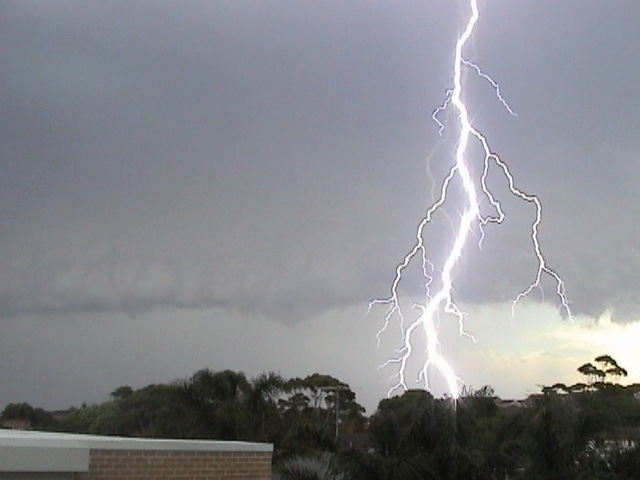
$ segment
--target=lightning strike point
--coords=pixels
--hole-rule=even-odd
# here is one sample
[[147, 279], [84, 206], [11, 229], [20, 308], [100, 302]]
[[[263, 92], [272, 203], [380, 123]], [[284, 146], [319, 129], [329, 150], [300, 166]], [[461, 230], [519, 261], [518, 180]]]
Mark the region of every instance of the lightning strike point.
[[[466, 105], [462, 98], [463, 88], [462, 69], [469, 69], [492, 87], [497, 98], [510, 115], [518, 116], [501, 94], [499, 84], [478, 66], [463, 57], [463, 51], [479, 19], [477, 0], [468, 0], [471, 14], [464, 30], [456, 42], [453, 70], [453, 87], [446, 91], [444, 101], [431, 114], [441, 136], [446, 126], [438, 117], [449, 108], [455, 109], [459, 131], [454, 163], [442, 182], [439, 197], [427, 210], [416, 230], [415, 243], [396, 268], [389, 297], [371, 300], [369, 310], [377, 304], [387, 306], [383, 325], [376, 335], [379, 344], [382, 336], [393, 321], [398, 320], [403, 340], [397, 356], [389, 359], [379, 367], [398, 365], [394, 384], [387, 394], [408, 389], [407, 370], [408, 364], [415, 352], [414, 335], [421, 331], [426, 340], [425, 359], [422, 363], [416, 380], [429, 390], [429, 371], [433, 370], [445, 380], [449, 396], [455, 401], [460, 397], [460, 387], [463, 383], [441, 352], [438, 331], [438, 319], [441, 314], [452, 316], [457, 320], [459, 334], [474, 339], [464, 328], [465, 314], [453, 300], [454, 268], [462, 255], [469, 236], [475, 227], [480, 233], [479, 246], [485, 237], [485, 227], [491, 224], [501, 224], [506, 217], [500, 203], [487, 185], [487, 178], [490, 167], [497, 168], [507, 180], [510, 193], [515, 197], [534, 206], [536, 214], [531, 227], [531, 240], [538, 267], [532, 283], [518, 294], [512, 304], [513, 316], [518, 302], [529, 295], [535, 288], [541, 288], [542, 277], [547, 274], [556, 284], [556, 292], [563, 310], [571, 319], [571, 313], [563, 280], [547, 263], [541, 249], [538, 233], [542, 217], [542, 207], [538, 198], [517, 188], [513, 177], [506, 163], [491, 149], [485, 136], [472, 125]], [[449, 247], [443, 264], [438, 274], [428, 258], [424, 237], [425, 230], [432, 221], [433, 216], [448, 200], [449, 187], [454, 179], [461, 181], [466, 203], [460, 207], [461, 212], [454, 237]], [[405, 271], [414, 260], [421, 262], [425, 291], [424, 303], [413, 306], [420, 312], [417, 318], [407, 324], [408, 319], [404, 314], [400, 304], [399, 288]], [[469, 168], [468, 151], [470, 141], [477, 141], [484, 154], [482, 172], [478, 179], [474, 179]], [[485, 216], [481, 213], [479, 194], [490, 204], [493, 214]], [[434, 284], [438, 289], [432, 292]]]

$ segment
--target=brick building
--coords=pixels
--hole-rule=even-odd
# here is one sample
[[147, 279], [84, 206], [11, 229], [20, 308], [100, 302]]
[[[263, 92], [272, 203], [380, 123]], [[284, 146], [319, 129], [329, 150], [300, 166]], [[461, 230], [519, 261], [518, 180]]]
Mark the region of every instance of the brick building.
[[18, 479], [39, 480], [238, 480], [271, 480], [272, 445], [259, 443], [191, 440], [171, 440], [111, 437], [28, 431], [0, 430], [0, 480]]

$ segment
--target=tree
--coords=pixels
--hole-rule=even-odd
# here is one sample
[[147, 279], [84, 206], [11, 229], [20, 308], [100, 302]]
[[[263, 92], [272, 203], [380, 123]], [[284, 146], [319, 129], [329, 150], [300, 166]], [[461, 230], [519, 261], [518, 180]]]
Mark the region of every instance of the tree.
[[282, 396], [284, 391], [285, 381], [281, 375], [273, 372], [263, 373], [251, 381], [251, 387], [247, 397], [247, 405], [254, 422], [254, 439], [273, 441], [277, 435], [276, 431], [280, 418], [276, 401]]
[[344, 470], [337, 464], [333, 455], [326, 452], [320, 455], [315, 455], [303, 456], [297, 455], [287, 459], [276, 466], [274, 479], [279, 480], [346, 480], [349, 478]]
[[636, 480], [640, 471], [640, 445], [635, 445], [634, 447], [627, 449], [617, 451], [608, 459], [607, 470], [613, 475], [607, 478], [618, 480]]
[[534, 480], [574, 480], [577, 476], [577, 463], [579, 454], [584, 451], [588, 438], [584, 433], [583, 422], [578, 406], [572, 397], [564, 395], [559, 395], [553, 392], [549, 392], [535, 399], [529, 423], [530, 459], [526, 472], [525, 478]]
[[119, 387], [110, 393], [110, 395], [113, 399], [118, 400], [122, 400], [128, 398], [134, 391], [132, 387], [127, 385], [128, 386], [123, 386]]
[[577, 371], [583, 375], [587, 377], [587, 380], [590, 385], [592, 385], [597, 382], [602, 382], [605, 377], [605, 371], [601, 370], [596, 367], [591, 363], [586, 363], [578, 367]]
[[293, 378], [284, 383], [280, 398], [277, 399], [277, 407], [281, 420], [280, 429], [275, 438], [276, 448], [286, 451], [290, 454], [316, 454], [322, 451], [337, 451], [336, 425], [339, 425], [340, 431], [358, 431], [362, 429], [366, 421], [363, 414], [365, 409], [356, 401], [356, 395], [347, 384], [330, 375], [315, 373], [303, 378]]
[[597, 367], [591, 363], [586, 363], [577, 368], [578, 372], [587, 377], [588, 383], [593, 387], [600, 389], [607, 386], [606, 377], [609, 376], [616, 381], [621, 377], [626, 377], [628, 374], [627, 370], [618, 365], [617, 361], [609, 355], [601, 355], [595, 358], [595, 363], [599, 365]]
[[47, 430], [55, 427], [56, 421], [50, 413], [41, 408], [35, 408], [28, 403], [25, 402], [21, 403], [12, 403], [8, 404], [0, 415], [0, 425], [7, 424], [14, 422], [21, 422], [23, 426], [32, 429], [38, 429]]
[[209, 369], [202, 369], [193, 374], [188, 380], [174, 382], [173, 387], [181, 398], [186, 401], [197, 421], [198, 426], [195, 434], [200, 437], [228, 440], [248, 439], [250, 430], [250, 423], [249, 412], [244, 403], [250, 390], [250, 385], [243, 373], [226, 370], [219, 372], [214, 372]]
[[[403, 395], [381, 400], [377, 409], [370, 419], [370, 429], [376, 448], [377, 454], [381, 457], [378, 463], [383, 472], [392, 474], [382, 478], [397, 478], [388, 470], [391, 465], [391, 471], [402, 468], [407, 478], [448, 478], [457, 471], [461, 461], [456, 443], [456, 403], [450, 399], [437, 400], [426, 390], [408, 390]], [[416, 459], [420, 459], [422, 466], [416, 471]]]
[[625, 368], [620, 367], [615, 359], [608, 355], [602, 355], [595, 358], [595, 361], [601, 365], [601, 369], [605, 375], [609, 375], [613, 377], [617, 380], [620, 376], [626, 377], [628, 373]]
[[439, 480], [443, 478], [435, 469], [432, 455], [428, 452], [422, 451], [411, 452], [401, 455], [387, 456], [376, 453], [366, 453], [353, 450], [347, 450], [336, 455], [335, 462], [349, 480]]
[[124, 398], [119, 398], [99, 404], [69, 409], [59, 421], [58, 428], [63, 431], [78, 433], [87, 433], [104, 435], [139, 436], [158, 438], [182, 438], [202, 436], [197, 429], [199, 425], [190, 407], [172, 386], [161, 384], [152, 384], [137, 390], [134, 390]]

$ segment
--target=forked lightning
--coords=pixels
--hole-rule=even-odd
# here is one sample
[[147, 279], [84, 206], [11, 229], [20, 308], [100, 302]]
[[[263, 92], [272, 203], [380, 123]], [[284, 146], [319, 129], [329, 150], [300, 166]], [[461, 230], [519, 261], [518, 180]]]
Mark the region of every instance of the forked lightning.
[[[454, 108], [458, 122], [459, 132], [455, 154], [455, 162], [442, 182], [439, 198], [427, 211], [417, 227], [415, 244], [397, 267], [390, 294], [387, 298], [376, 299], [370, 302], [369, 308], [380, 303], [387, 306], [384, 323], [378, 334], [378, 341], [392, 321], [399, 321], [404, 336], [399, 355], [390, 359], [383, 365], [398, 365], [397, 380], [388, 393], [401, 389], [408, 390], [407, 368], [410, 358], [416, 354], [414, 344], [416, 330], [421, 328], [426, 338], [426, 351], [417, 380], [429, 388], [428, 372], [434, 370], [445, 379], [450, 397], [458, 398], [462, 381], [441, 352], [438, 335], [438, 317], [441, 313], [451, 315], [457, 320], [460, 333], [468, 335], [464, 329], [465, 313], [457, 306], [452, 297], [454, 282], [454, 268], [474, 227], [481, 232], [480, 243], [484, 237], [487, 224], [501, 224], [505, 216], [500, 203], [488, 187], [487, 178], [490, 166], [497, 167], [507, 179], [510, 192], [516, 197], [535, 206], [536, 213], [531, 230], [531, 238], [538, 267], [533, 282], [517, 295], [512, 304], [514, 310], [517, 302], [541, 286], [542, 276], [547, 275], [556, 283], [556, 291], [563, 310], [571, 318], [571, 313], [563, 281], [555, 271], [548, 266], [541, 249], [538, 233], [542, 217], [541, 203], [536, 196], [528, 194], [517, 188], [507, 165], [490, 147], [484, 135], [473, 126], [463, 99], [464, 86], [462, 76], [464, 68], [475, 74], [492, 85], [498, 99], [511, 115], [516, 114], [503, 98], [498, 84], [475, 64], [465, 59], [463, 53], [479, 18], [477, 0], [469, 0], [471, 15], [464, 30], [456, 42], [453, 72], [453, 87], [448, 91], [444, 101], [432, 114], [441, 132], [446, 128], [438, 117], [449, 108]], [[431, 222], [433, 215], [446, 203], [450, 185], [453, 180], [460, 181], [466, 196], [464, 204], [459, 206], [460, 214], [455, 235], [448, 249], [440, 272], [436, 274], [429, 260], [424, 242], [424, 232]], [[426, 288], [425, 302], [414, 306], [420, 311], [418, 317], [407, 325], [400, 305], [399, 290], [403, 274], [413, 260], [421, 262]], [[469, 165], [468, 151], [470, 141], [477, 141], [484, 152], [482, 174], [474, 181]], [[484, 196], [493, 209], [493, 215], [482, 215], [478, 195]]]

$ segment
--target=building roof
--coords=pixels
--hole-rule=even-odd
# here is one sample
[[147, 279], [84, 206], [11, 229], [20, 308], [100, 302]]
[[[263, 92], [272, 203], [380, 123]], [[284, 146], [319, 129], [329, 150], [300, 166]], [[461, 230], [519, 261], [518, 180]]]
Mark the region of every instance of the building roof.
[[0, 429], [0, 471], [9, 472], [41, 472], [76, 472], [88, 470], [90, 450], [154, 450], [228, 452], [272, 452], [273, 444], [245, 442], [205, 440], [183, 440], [116, 437], [47, 432]]

